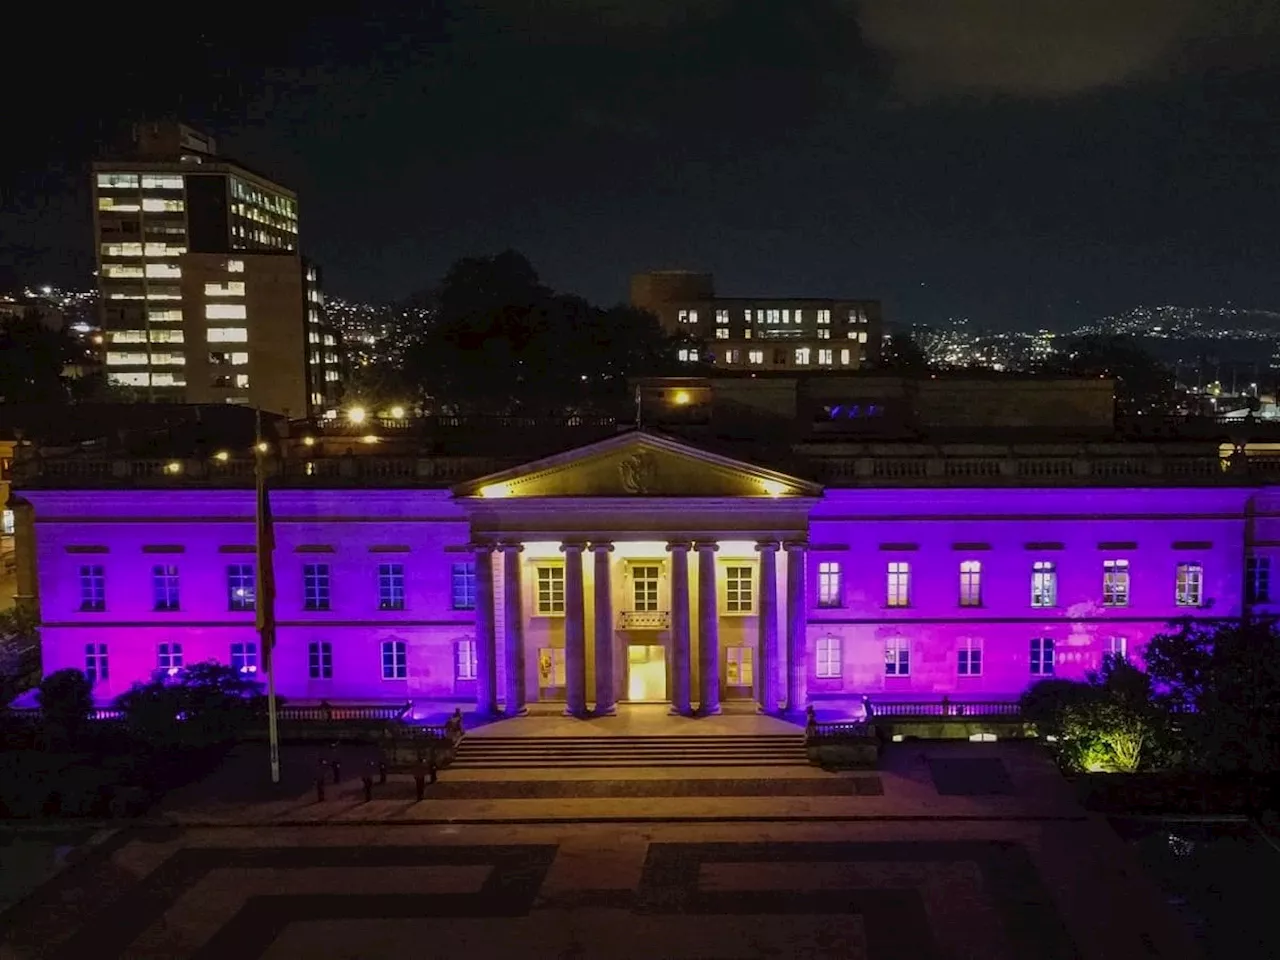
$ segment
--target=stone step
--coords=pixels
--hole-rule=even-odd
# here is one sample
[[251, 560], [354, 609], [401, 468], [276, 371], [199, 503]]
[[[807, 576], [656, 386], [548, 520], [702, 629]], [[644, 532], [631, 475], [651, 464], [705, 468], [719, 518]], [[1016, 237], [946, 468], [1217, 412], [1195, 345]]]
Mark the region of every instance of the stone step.
[[801, 735], [782, 734], [751, 736], [694, 736], [672, 737], [649, 736], [541, 737], [474, 737], [463, 739], [452, 767], [471, 769], [586, 767], [618, 768], [807, 766], [809, 762]]

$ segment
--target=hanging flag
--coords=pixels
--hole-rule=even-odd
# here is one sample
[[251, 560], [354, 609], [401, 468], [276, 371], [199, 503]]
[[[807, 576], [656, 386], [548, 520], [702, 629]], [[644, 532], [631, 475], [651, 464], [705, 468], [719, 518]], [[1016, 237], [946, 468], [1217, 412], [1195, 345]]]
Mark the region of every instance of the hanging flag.
[[255, 448], [256, 510], [256, 626], [258, 631], [263, 670], [271, 671], [271, 659], [275, 642], [276, 625], [274, 604], [275, 596], [275, 586], [273, 556], [275, 545], [274, 530], [266, 481], [265, 460], [261, 440], [261, 415], [259, 411], [258, 418], [258, 441]]

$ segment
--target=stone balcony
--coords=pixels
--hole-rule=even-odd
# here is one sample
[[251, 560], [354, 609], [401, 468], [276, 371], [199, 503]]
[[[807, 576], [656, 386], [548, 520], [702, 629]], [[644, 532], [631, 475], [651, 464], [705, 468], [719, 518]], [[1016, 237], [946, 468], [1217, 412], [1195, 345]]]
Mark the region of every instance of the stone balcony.
[[670, 629], [670, 611], [621, 611], [618, 618], [618, 629], [622, 630], [645, 631], [661, 631]]

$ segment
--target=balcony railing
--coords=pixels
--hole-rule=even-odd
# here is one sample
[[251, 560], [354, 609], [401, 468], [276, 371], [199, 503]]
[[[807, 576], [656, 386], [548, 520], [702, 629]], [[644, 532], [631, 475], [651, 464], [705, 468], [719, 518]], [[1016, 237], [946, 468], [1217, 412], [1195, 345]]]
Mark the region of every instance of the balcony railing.
[[624, 611], [619, 614], [619, 621], [618, 628], [625, 630], [646, 630], [653, 631], [666, 630], [670, 628], [670, 611]]
[[993, 717], [1016, 718], [1021, 716], [1020, 704], [1015, 701], [954, 701], [944, 698], [938, 701], [871, 701], [870, 706], [870, 721], [880, 717], [905, 718], [929, 718], [944, 717], [967, 718], [988, 718]]

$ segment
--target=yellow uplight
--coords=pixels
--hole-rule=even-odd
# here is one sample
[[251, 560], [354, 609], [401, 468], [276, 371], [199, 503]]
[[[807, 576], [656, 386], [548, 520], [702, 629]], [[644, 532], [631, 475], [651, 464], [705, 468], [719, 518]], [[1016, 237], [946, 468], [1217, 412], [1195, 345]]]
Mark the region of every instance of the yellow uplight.
[[779, 497], [786, 493], [787, 489], [786, 485], [776, 480], [762, 480], [761, 485], [765, 493], [771, 497]]
[[690, 403], [691, 397], [687, 391], [683, 390], [677, 390], [672, 397], [672, 401], [677, 405], [686, 405]]
[[495, 499], [509, 497], [512, 491], [510, 485], [505, 483], [495, 483], [481, 488], [479, 492], [481, 497]]
[[221, 462], [226, 462], [229, 458], [229, 453], [226, 451], [218, 451], [214, 456], [215, 459]]
[[180, 473], [182, 469], [182, 463], [175, 461], [167, 464], [165, 470], [171, 474], [176, 474]]
[[390, 408], [390, 414], [393, 419], [403, 419], [405, 415], [405, 407], [397, 405]]
[[375, 444], [379, 442], [379, 438], [375, 435], [369, 434], [371, 435], [366, 435], [362, 438], [362, 442], [369, 444]]
[[364, 422], [367, 415], [365, 409], [359, 406], [350, 408], [347, 415], [350, 422], [354, 424], [359, 424]]
[[257, 444], [256, 448], [259, 452], [264, 453], [269, 452], [269, 444], [264, 441]]

